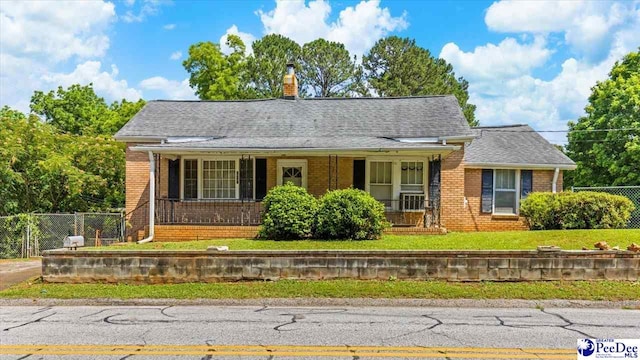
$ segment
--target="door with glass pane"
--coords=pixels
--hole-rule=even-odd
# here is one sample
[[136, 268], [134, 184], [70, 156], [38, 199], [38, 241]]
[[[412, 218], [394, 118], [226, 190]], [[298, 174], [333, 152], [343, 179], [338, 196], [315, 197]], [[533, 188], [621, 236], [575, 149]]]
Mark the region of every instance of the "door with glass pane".
[[307, 161], [305, 160], [281, 159], [277, 161], [278, 177], [277, 181], [278, 185], [283, 185], [289, 182], [296, 186], [307, 188]]
[[393, 184], [392, 180], [393, 170], [393, 163], [390, 161], [369, 161], [369, 192], [375, 199], [384, 203], [386, 207], [392, 207], [393, 191]]

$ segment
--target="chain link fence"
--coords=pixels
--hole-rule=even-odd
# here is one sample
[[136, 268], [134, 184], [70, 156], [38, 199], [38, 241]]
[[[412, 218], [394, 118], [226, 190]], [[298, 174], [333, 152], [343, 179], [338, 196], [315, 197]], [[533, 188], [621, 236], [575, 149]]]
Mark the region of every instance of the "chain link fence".
[[640, 186], [610, 186], [608, 187], [572, 187], [572, 191], [577, 192], [582, 191], [586, 191], [603, 192], [615, 195], [619, 195], [624, 196], [630, 199], [635, 205], [635, 209], [632, 213], [630, 219], [628, 223], [627, 228], [640, 228]]
[[0, 217], [0, 259], [13, 258], [24, 258], [32, 256], [39, 256], [43, 251], [63, 247], [63, 241], [66, 236], [73, 235], [80, 235], [85, 237], [85, 246], [107, 246], [116, 242], [124, 241], [125, 221], [122, 213], [76, 213], [74, 214], [24, 214]]

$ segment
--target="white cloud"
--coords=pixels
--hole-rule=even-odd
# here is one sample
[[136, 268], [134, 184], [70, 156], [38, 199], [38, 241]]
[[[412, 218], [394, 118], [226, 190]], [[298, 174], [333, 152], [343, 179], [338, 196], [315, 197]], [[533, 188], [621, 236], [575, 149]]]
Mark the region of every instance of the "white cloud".
[[344, 43], [346, 48], [354, 54], [361, 55], [365, 52], [380, 38], [391, 32], [404, 30], [408, 25], [405, 14], [399, 17], [393, 17], [388, 8], [381, 8], [379, 0], [363, 0], [354, 7], [350, 6], [342, 10], [335, 22], [327, 22], [332, 9], [328, 2], [321, 0], [309, 1], [307, 5], [303, 0], [290, 1], [284, 0], [277, 0], [275, 9], [265, 12], [261, 10], [257, 12], [264, 26], [265, 34], [274, 33], [286, 36], [301, 44], [309, 42], [319, 38], [323, 38]]
[[[577, 16], [574, 8], [585, 4], [572, 2], [554, 3], [544, 12], [538, 11], [538, 3], [522, 2], [501, 2], [493, 4], [487, 13], [486, 22], [494, 30], [515, 32], [523, 39], [521, 43], [512, 38], [507, 38], [497, 45], [489, 44], [477, 47], [473, 51], [463, 52], [454, 42], [444, 46], [440, 56], [452, 63], [457, 74], [469, 79], [470, 102], [477, 105], [476, 118], [484, 125], [528, 123], [538, 130], [566, 129], [568, 120], [576, 120], [582, 116], [593, 86], [599, 81], [605, 80], [613, 64], [629, 52], [637, 49], [640, 42], [640, 8], [622, 16], [621, 4], [608, 3], [605, 8], [610, 10], [602, 22], [597, 17], [581, 17], [580, 24], [591, 24], [590, 33], [595, 35], [591, 38], [584, 33], [574, 40], [574, 25], [567, 26], [556, 19], [564, 17], [571, 21], [570, 10]], [[544, 35], [536, 35], [533, 42], [526, 43], [527, 33], [564, 32], [566, 38], [571, 39], [571, 45], [576, 47], [579, 41], [598, 41], [598, 33], [607, 27], [607, 44], [595, 45], [595, 50], [604, 51], [603, 58], [595, 60], [586, 56], [568, 56], [561, 62], [561, 71], [547, 80], [535, 76], [533, 70], [547, 65], [551, 54], [564, 44], [551, 44], [544, 42]], [[566, 143], [565, 133], [542, 134], [553, 142]], [[538, 23], [528, 20], [536, 17], [545, 18]], [[506, 13], [512, 13], [513, 17], [509, 18]]]
[[176, 28], [176, 24], [167, 24], [163, 26], [163, 29], [168, 30], [174, 30]]
[[188, 100], [197, 99], [192, 88], [190, 88], [188, 79], [186, 79], [181, 82], [173, 80], [169, 80], [160, 76], [155, 76], [141, 81], [139, 85], [142, 89], [157, 91], [161, 93], [166, 99], [181, 100]]
[[454, 43], [449, 43], [444, 46], [439, 57], [444, 59], [453, 64], [456, 71], [469, 75], [468, 80], [487, 79], [496, 80], [500, 78], [522, 74], [542, 65], [547, 61], [552, 54], [552, 50], [546, 48], [546, 40], [539, 35], [530, 44], [522, 44], [513, 38], [506, 38], [497, 45], [491, 43], [476, 47], [473, 52], [464, 52]]
[[111, 64], [111, 72], [101, 71], [102, 62], [96, 61], [89, 61], [79, 64], [71, 73], [53, 73], [42, 76], [42, 80], [46, 83], [55, 87], [60, 86], [67, 87], [74, 84], [86, 85], [92, 82], [96, 93], [111, 101], [117, 101], [124, 99], [135, 101], [142, 98], [142, 94], [139, 90], [129, 87], [127, 81], [123, 79], [117, 80], [119, 73], [117, 66]]
[[485, 22], [490, 30], [501, 32], [523, 32], [544, 34], [553, 32], [564, 33], [564, 39], [577, 54], [591, 59], [600, 55], [607, 56], [608, 46], [613, 40], [613, 36], [618, 29], [626, 23], [637, 19], [640, 8], [640, 2], [631, 2], [563, 1], [527, 1], [503, 0], [492, 4], [488, 9], [485, 16]]
[[100, 56], [104, 55], [109, 46], [109, 39], [105, 32], [107, 27], [115, 18], [115, 12], [113, 3], [100, 1], [90, 1], [84, 2], [72, 1], [41, 2], [35, 1], [0, 1], [0, 39], [3, 53], [10, 53], [16, 56], [40, 56], [44, 61], [53, 62], [58, 62], [66, 60], [73, 56], [84, 58]]
[[[152, 16], [157, 15], [160, 11], [161, 6], [171, 4], [171, 0], [143, 0], [142, 4], [136, 14], [133, 10], [127, 10], [124, 15], [121, 16], [122, 20], [127, 23], [140, 22], [144, 21], [148, 16]], [[135, 1], [130, 4], [133, 5]]]
[[236, 35], [240, 37], [246, 47], [245, 52], [247, 55], [252, 53], [252, 49], [251, 44], [257, 39], [252, 34], [239, 31], [238, 27], [235, 24], [226, 30], [225, 34], [220, 37], [219, 41], [220, 47], [222, 52], [226, 54], [231, 54], [231, 49], [226, 43], [228, 35]]
[[172, 53], [169, 58], [171, 60], [180, 60], [182, 57], [182, 52], [180, 51], [176, 51]]
[[403, 30], [407, 28], [408, 24], [405, 13], [400, 17], [393, 17], [388, 8], [381, 8], [378, 0], [372, 0], [368, 1], [362, 1], [354, 7], [348, 7], [340, 12], [338, 20], [332, 24], [327, 37], [330, 40], [343, 43], [352, 53], [360, 55], [370, 49], [377, 40], [390, 32]]
[[[22, 111], [29, 112], [29, 102], [34, 90], [47, 90], [62, 84], [51, 84], [44, 78], [51, 79], [64, 74], [55, 70], [72, 61], [85, 61], [89, 58], [98, 58], [104, 56], [109, 47], [110, 43], [107, 33], [116, 16], [114, 4], [106, 1], [0, 1], [0, 105], [8, 105]], [[105, 96], [116, 93], [114, 86], [106, 87], [111, 93], [99, 94]], [[120, 93], [132, 97], [140, 97], [128, 90]], [[93, 82], [102, 83], [103, 76]]]

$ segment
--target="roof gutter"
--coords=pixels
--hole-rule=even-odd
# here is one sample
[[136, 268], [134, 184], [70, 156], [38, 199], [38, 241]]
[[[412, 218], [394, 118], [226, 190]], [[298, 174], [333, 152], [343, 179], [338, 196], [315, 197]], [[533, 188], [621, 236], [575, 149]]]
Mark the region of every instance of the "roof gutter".
[[438, 137], [439, 140], [452, 141], [459, 141], [463, 142], [470, 141], [476, 138], [478, 136], [470, 135], [468, 136], [442, 136]]
[[449, 150], [453, 151], [461, 149], [461, 145], [442, 145], [423, 147], [414, 147], [362, 148], [273, 148], [217, 148], [195, 147], [157, 146], [143, 146], [132, 147], [131, 150], [136, 151], [152, 151], [156, 153], [196, 152], [251, 152], [270, 153], [293, 152], [297, 151], [304, 152], [344, 151], [364, 151], [375, 152], [398, 151], [443, 150]]
[[134, 142], [140, 143], [147, 142], [159, 142], [166, 139], [166, 137], [162, 136], [118, 136], [117, 134], [113, 137], [116, 141], [129, 143]]
[[521, 163], [517, 164], [509, 163], [465, 163], [465, 168], [494, 168], [517, 169], [528, 169], [561, 170], [574, 170], [577, 166], [574, 164], [535, 164]]

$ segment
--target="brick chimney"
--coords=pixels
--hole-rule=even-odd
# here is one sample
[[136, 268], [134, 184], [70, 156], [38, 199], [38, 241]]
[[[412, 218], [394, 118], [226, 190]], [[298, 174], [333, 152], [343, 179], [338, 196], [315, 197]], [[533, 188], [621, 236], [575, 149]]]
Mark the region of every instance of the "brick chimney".
[[283, 80], [284, 85], [283, 88], [283, 98], [291, 100], [298, 98], [298, 82], [295, 74], [294, 65], [293, 61], [286, 64], [286, 73]]

